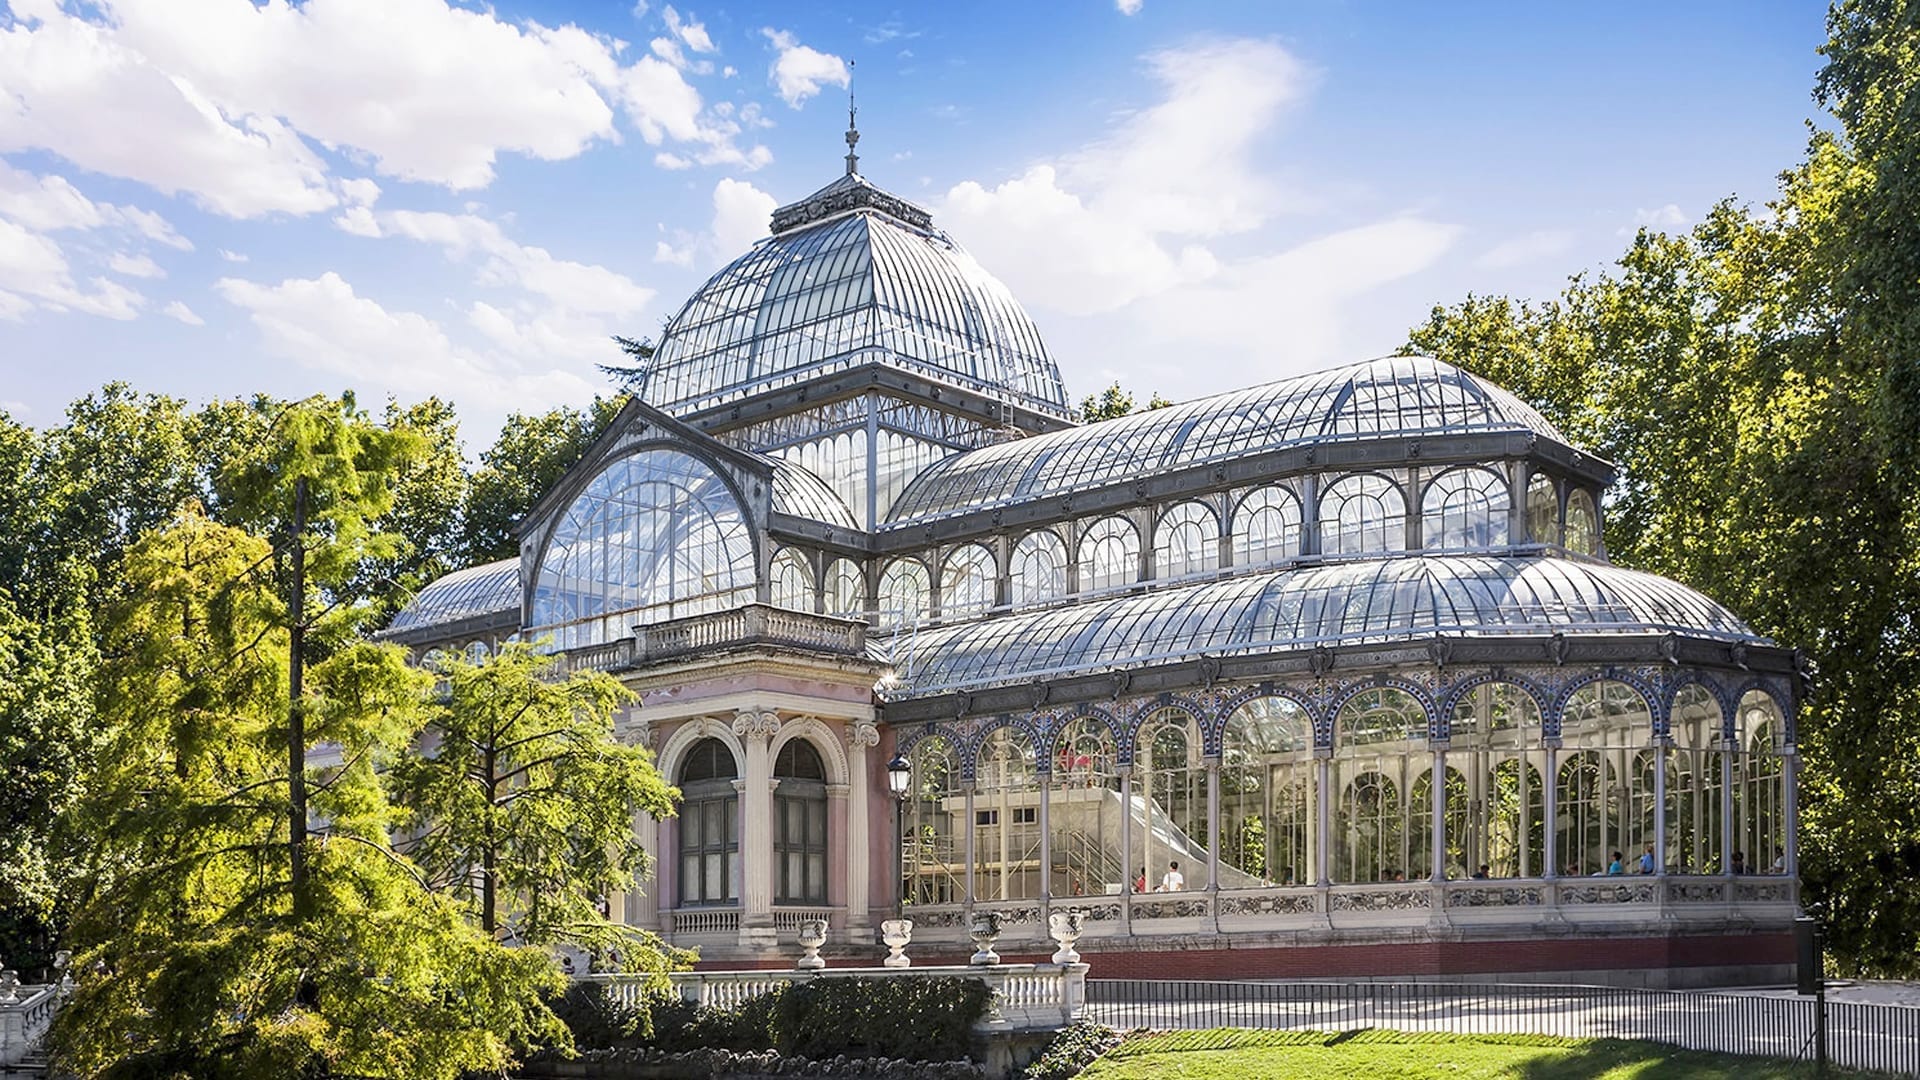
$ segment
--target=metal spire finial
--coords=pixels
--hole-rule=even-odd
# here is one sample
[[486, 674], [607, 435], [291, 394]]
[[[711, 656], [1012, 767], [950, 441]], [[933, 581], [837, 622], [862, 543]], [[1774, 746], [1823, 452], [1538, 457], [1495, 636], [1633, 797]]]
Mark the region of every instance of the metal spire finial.
[[849, 108], [849, 126], [845, 136], [848, 152], [846, 159], [846, 173], [851, 176], [857, 174], [858, 157], [855, 150], [860, 137], [857, 129], [855, 100], [851, 85], [851, 79], [854, 62], [849, 60], [849, 79], [848, 86]]

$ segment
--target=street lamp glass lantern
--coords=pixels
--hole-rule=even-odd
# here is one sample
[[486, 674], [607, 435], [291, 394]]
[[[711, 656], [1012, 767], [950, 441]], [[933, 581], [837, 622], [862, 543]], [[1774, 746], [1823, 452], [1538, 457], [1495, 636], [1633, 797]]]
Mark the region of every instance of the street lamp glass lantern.
[[904, 798], [908, 792], [911, 781], [911, 766], [904, 755], [896, 754], [887, 765], [889, 789], [895, 798]]

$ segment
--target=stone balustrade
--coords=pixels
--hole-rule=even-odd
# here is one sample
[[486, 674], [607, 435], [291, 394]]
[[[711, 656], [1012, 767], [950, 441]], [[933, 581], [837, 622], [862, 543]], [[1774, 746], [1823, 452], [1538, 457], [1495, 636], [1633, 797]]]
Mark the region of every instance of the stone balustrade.
[[14, 1000], [0, 1000], [0, 1067], [22, 1062], [36, 1048], [50, 1026], [60, 1001], [59, 988], [51, 985], [23, 986], [11, 990], [7, 996]]

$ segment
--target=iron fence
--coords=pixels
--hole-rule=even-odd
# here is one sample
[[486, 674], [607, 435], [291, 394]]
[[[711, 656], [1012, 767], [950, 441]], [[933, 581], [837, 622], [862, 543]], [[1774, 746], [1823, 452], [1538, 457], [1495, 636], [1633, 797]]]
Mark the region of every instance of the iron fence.
[[[1162, 1030], [1229, 1028], [1342, 1032], [1372, 1028], [1418, 1032], [1644, 1040], [1688, 1049], [1814, 1061], [1815, 1001], [1810, 998], [1739, 992], [1671, 991], [1560, 985], [1405, 983], [1230, 982], [1097, 979], [1088, 981], [1089, 1018], [1117, 1027]], [[1920, 1007], [1830, 1001], [1827, 1005], [1827, 1039], [1833, 1064], [1920, 1077]]]

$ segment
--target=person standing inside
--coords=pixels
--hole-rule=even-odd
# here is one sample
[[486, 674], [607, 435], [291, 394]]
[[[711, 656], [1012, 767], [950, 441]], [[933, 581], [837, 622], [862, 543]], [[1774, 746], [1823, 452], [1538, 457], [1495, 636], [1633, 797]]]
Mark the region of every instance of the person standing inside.
[[1645, 875], [1651, 875], [1655, 873], [1657, 868], [1655, 856], [1655, 846], [1653, 842], [1646, 842], [1644, 850], [1638, 861], [1638, 873]]
[[1177, 861], [1170, 861], [1168, 869], [1164, 875], [1157, 891], [1168, 892], [1184, 891], [1184, 876], [1180, 873]]

